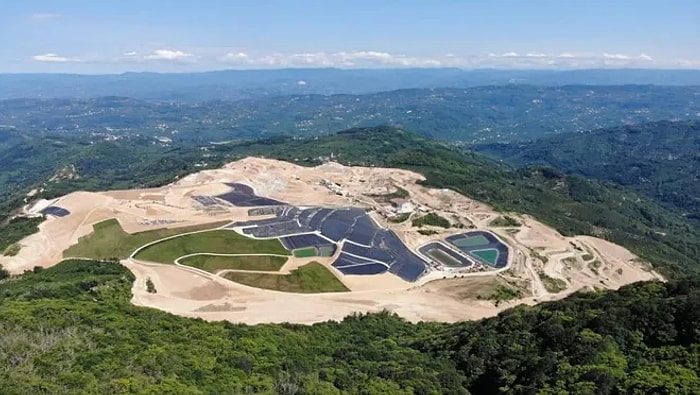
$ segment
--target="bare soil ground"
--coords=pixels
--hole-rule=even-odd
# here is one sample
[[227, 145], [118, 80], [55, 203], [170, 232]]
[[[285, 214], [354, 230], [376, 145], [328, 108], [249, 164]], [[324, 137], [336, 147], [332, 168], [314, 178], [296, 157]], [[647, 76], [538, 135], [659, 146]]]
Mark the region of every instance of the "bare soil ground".
[[[661, 278], [624, 248], [593, 237], [566, 237], [528, 216], [507, 213], [523, 224], [519, 227], [490, 229], [510, 246], [509, 266], [501, 271], [485, 271], [466, 274], [432, 271], [415, 283], [408, 283], [389, 273], [372, 276], [344, 276], [331, 266], [333, 258], [290, 258], [280, 271], [285, 274], [314, 259], [330, 269], [351, 292], [328, 294], [293, 294], [259, 289], [231, 282], [219, 276], [189, 268], [129, 260], [122, 261], [138, 277], [133, 287], [133, 303], [187, 316], [247, 323], [276, 322], [310, 323], [341, 318], [351, 313], [390, 310], [412, 321], [428, 320], [457, 321], [491, 316], [515, 304], [557, 299], [580, 289], [616, 288], [627, 283]], [[409, 220], [399, 224], [387, 222], [388, 206], [372, 196], [394, 192], [397, 187], [406, 188], [418, 213], [435, 212], [457, 225], [487, 229], [490, 222], [501, 214], [486, 205], [448, 190], [425, 188], [415, 183], [424, 178], [417, 173], [395, 169], [348, 167], [333, 163], [311, 168], [268, 159], [248, 158], [225, 165], [222, 169], [202, 171], [160, 188], [96, 193], [78, 192], [67, 195], [51, 203], [69, 210], [71, 214], [62, 218], [51, 218], [41, 225], [39, 232], [21, 241], [22, 249], [16, 257], [0, 257], [0, 263], [15, 274], [37, 266], [51, 266], [60, 261], [62, 252], [92, 230], [92, 224], [115, 217], [128, 233], [164, 228], [174, 228], [220, 221], [248, 219], [247, 210], [223, 203], [214, 207], [205, 207], [191, 199], [193, 195], [218, 195], [230, 190], [225, 183], [240, 182], [250, 185], [258, 194], [301, 206], [318, 205], [367, 207], [377, 222], [396, 231], [409, 247], [416, 248], [428, 242], [469, 230], [465, 228], [435, 229], [436, 235], [421, 235]], [[493, 302], [474, 299], [480, 291], [493, 285], [496, 277], [522, 289], [524, 298], [495, 306]], [[541, 273], [566, 282], [566, 289], [554, 294], [547, 291], [541, 280]], [[342, 192], [338, 194], [323, 185], [324, 181], [340, 184]], [[150, 277], [158, 293], [147, 293], [145, 283]]]

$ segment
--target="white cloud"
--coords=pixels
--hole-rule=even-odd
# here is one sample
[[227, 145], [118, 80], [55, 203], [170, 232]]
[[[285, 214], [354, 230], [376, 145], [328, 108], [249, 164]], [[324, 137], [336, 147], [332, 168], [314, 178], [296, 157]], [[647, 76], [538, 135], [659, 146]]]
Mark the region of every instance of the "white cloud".
[[[243, 60], [248, 64], [254, 64], [267, 66], [290, 67], [372, 67], [387, 66], [410, 67], [440, 67], [443, 63], [442, 59], [425, 57], [415, 57], [376, 51], [342, 51], [333, 53], [319, 52], [310, 52], [286, 54], [278, 53], [257, 57], [246, 56], [245, 58], [229, 53], [222, 59], [226, 62], [239, 61]], [[453, 57], [445, 57], [445, 59], [453, 59]]]
[[193, 55], [179, 50], [159, 49], [154, 51], [150, 54], [145, 56], [145, 59], [153, 60], [179, 61], [194, 57]]
[[612, 53], [614, 54], [608, 53], [603, 53], [603, 58], [609, 59], [622, 60], [629, 60], [633, 58], [628, 55], [619, 53]]
[[81, 62], [81, 60], [77, 58], [71, 58], [63, 56], [58, 55], [53, 53], [42, 54], [33, 56], [32, 59], [39, 62], [60, 63], [77, 62]]
[[28, 19], [32, 21], [45, 21], [58, 19], [63, 18], [63, 14], [49, 13], [36, 13], [28, 16]]
[[250, 61], [250, 57], [247, 53], [241, 52], [228, 52], [223, 58], [224, 61], [232, 62], [237, 63], [246, 63]]
[[491, 53], [487, 56], [491, 57], [495, 57], [498, 58], [503, 57], [507, 58], [510, 57], [519, 57], [519, 54], [515, 52], [506, 52], [508, 53], [499, 54]]
[[654, 59], [648, 55], [643, 53], [637, 56], [630, 55], [621, 53], [603, 53], [602, 57], [606, 59], [621, 60], [634, 60], [653, 61]]
[[261, 53], [228, 49], [202, 47], [194, 49], [189, 48], [146, 50], [122, 52], [112, 56], [105, 55], [101, 56], [88, 54], [69, 57], [53, 53], [40, 54], [32, 57], [36, 62], [59, 63], [80, 62], [84, 63], [121, 64], [130, 69], [164, 69], [167, 62], [180, 66], [189, 65], [198, 70], [211, 69], [219, 67], [247, 68], [324, 67], [364, 68], [441, 67], [476, 68], [566, 69], [579, 68], [653, 67], [662, 68], [698, 68], [699, 60], [667, 59], [657, 59], [648, 54], [631, 55], [624, 52], [607, 52], [593, 53], [530, 51], [532, 52], [508, 52], [473, 55], [454, 53], [435, 55], [412, 55], [373, 50], [348, 50], [331, 52]]

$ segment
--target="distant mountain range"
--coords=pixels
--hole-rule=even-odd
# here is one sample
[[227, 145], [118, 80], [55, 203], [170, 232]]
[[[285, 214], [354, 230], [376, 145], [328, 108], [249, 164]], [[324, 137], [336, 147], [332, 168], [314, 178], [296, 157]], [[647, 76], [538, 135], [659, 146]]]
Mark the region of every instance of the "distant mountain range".
[[114, 75], [36, 74], [0, 74], [0, 99], [23, 98], [87, 98], [105, 96], [127, 96], [139, 99], [181, 101], [225, 100], [295, 94], [360, 94], [400, 89], [456, 87], [460, 88], [489, 85], [521, 84], [553, 86], [574, 85], [700, 85], [700, 70], [606, 69], [574, 70], [502, 70], [488, 69], [466, 70], [450, 68], [428, 69], [304, 69], [261, 70], [231, 70], [181, 74], [139, 73], [129, 73]]

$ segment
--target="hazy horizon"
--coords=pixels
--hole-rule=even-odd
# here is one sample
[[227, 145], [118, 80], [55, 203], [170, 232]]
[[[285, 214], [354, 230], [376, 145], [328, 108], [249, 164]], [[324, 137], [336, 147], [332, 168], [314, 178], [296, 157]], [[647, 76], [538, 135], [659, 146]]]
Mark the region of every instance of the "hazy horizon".
[[191, 71], [181, 70], [163, 71], [141, 70], [128, 70], [116, 72], [55, 72], [51, 71], [37, 72], [8, 72], [0, 71], [0, 75], [65, 75], [88, 76], [102, 76], [136, 74], [162, 74], [166, 75], [219, 73], [232, 72], [264, 72], [287, 71], [319, 71], [323, 70], [348, 71], [377, 71], [381, 72], [402, 71], [447, 71], [451, 70], [462, 72], [498, 72], [509, 73], [527, 72], [540, 73], [595, 72], [617, 72], [626, 71], [660, 73], [667, 72], [671, 73], [680, 72], [700, 72], [700, 68], [657, 68], [639, 67], [575, 68], [511, 68], [497, 67], [465, 68], [444, 66], [444, 67], [326, 67], [320, 66], [316, 67], [291, 66], [291, 67], [232, 68], [210, 69]]

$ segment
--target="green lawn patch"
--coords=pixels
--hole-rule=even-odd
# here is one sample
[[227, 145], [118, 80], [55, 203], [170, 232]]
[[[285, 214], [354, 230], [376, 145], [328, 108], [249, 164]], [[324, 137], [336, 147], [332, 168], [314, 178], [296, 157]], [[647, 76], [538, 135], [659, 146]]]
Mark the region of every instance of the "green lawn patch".
[[186, 258], [178, 261], [184, 265], [201, 269], [211, 273], [215, 273], [222, 270], [244, 270], [267, 271], [279, 271], [282, 266], [286, 263], [287, 258], [276, 256], [221, 256], [199, 255]]
[[141, 260], [164, 263], [172, 263], [181, 256], [198, 253], [245, 254], [267, 254], [290, 255], [278, 239], [258, 240], [243, 236], [231, 230], [213, 230], [208, 232], [185, 235], [164, 241], [148, 247], [138, 253], [135, 258]]
[[242, 284], [255, 287], [286, 292], [307, 293], [344, 292], [349, 291], [328, 269], [319, 263], [312, 262], [297, 269], [286, 275], [257, 273], [231, 272], [224, 274], [224, 278]]
[[293, 251], [294, 258], [295, 257], [300, 258], [313, 257], [318, 256], [318, 253], [315, 247], [309, 247], [307, 248], [297, 249]]
[[189, 232], [211, 229], [224, 225], [226, 221], [194, 226], [175, 228], [166, 228], [130, 234], [124, 231], [116, 219], [110, 219], [93, 225], [93, 232], [79, 239], [78, 243], [70, 247], [63, 252], [63, 257], [78, 257], [96, 259], [107, 259], [114, 258], [125, 259], [134, 251], [145, 244], [163, 238]]

